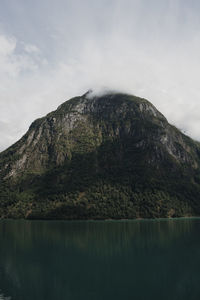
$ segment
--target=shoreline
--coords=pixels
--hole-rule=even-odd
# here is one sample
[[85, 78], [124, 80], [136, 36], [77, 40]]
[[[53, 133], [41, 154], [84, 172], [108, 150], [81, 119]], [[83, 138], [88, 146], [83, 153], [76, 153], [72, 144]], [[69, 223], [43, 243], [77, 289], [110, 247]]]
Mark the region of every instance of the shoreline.
[[21, 218], [17, 219], [13, 218], [0, 218], [0, 222], [3, 221], [17, 221], [36, 222], [38, 221], [43, 222], [92, 222], [103, 222], [101, 223], [108, 222], [106, 223], [113, 222], [146, 222], [151, 221], [155, 222], [162, 221], [175, 221], [188, 220], [192, 220], [199, 219], [200, 221], [200, 216], [182, 216], [184, 217], [165, 218], [145, 218], [125, 219], [31, 219]]

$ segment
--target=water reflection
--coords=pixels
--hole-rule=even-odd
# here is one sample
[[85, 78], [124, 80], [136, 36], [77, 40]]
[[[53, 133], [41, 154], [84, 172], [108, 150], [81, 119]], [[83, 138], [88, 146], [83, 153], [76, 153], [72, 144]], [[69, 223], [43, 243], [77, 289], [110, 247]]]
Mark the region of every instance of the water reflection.
[[6, 297], [2, 294], [0, 294], [0, 300], [11, 300], [11, 297]]
[[40, 300], [61, 299], [134, 299], [147, 299], [151, 297], [155, 299], [199, 299], [200, 295], [199, 280], [200, 259], [199, 254], [200, 244], [199, 239], [200, 219], [181, 219], [183, 220], [147, 221], [95, 222], [78, 222], [0, 221], [0, 281], [2, 290], [11, 296], [13, 300], [34, 299]]

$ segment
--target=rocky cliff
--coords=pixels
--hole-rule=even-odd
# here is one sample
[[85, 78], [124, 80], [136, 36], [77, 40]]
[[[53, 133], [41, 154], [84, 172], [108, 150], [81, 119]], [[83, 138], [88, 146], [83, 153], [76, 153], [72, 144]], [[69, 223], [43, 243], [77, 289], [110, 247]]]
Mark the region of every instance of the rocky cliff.
[[126, 94], [112, 93], [97, 97], [90, 93], [74, 98], [64, 103], [55, 111], [32, 123], [27, 133], [15, 144], [0, 154], [0, 217], [81, 219], [100, 218], [134, 218], [157, 217], [169, 217], [191, 215], [199, 215], [200, 209], [200, 145], [169, 124], [164, 116], [147, 100]]

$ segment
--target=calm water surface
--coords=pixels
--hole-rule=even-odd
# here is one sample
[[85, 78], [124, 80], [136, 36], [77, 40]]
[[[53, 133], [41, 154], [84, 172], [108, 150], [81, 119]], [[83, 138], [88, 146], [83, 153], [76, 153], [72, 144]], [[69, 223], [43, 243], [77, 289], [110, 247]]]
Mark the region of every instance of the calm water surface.
[[108, 300], [119, 299], [132, 300], [161, 299], [200, 300], [200, 219], [180, 219], [176, 220], [142, 221], [71, 222], [13, 221], [0, 221], [0, 300], [10, 299], [15, 300], [79, 300]]

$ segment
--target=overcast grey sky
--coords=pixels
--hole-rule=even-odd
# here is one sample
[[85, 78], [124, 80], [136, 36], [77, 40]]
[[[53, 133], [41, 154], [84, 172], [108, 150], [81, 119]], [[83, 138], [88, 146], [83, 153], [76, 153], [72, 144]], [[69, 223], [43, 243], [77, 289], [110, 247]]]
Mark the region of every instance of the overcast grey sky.
[[200, 140], [200, 9], [200, 0], [69, 0], [1, 0], [0, 19], [0, 150], [4, 149], [20, 138], [26, 131], [33, 120], [57, 108], [58, 105], [71, 97], [85, 93], [90, 88], [98, 90], [105, 87], [131, 93], [149, 99], [168, 119], [172, 123], [194, 138]]

